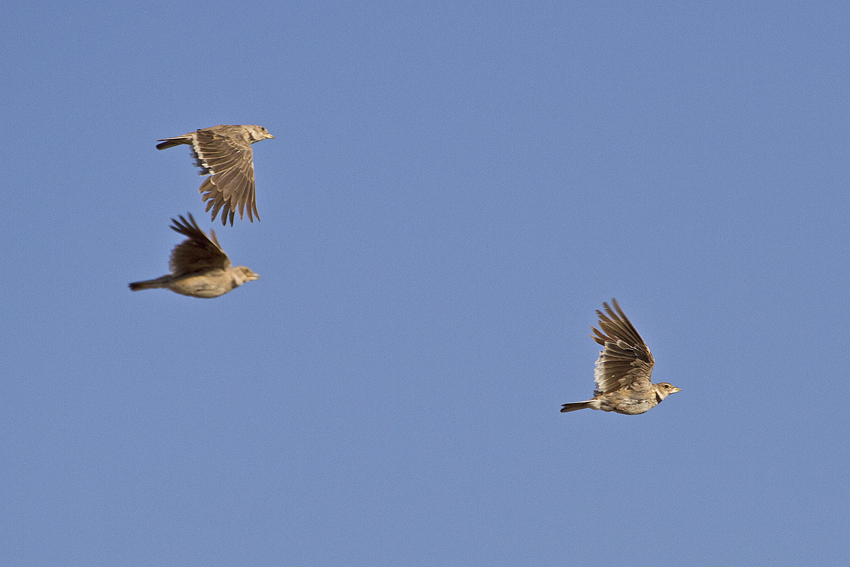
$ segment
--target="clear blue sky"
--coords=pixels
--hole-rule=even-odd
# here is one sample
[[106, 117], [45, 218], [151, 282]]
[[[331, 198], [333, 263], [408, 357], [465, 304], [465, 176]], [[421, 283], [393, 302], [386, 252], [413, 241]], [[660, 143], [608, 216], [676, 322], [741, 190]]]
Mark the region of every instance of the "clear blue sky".
[[[848, 361], [850, 258], [850, 5], [842, 2], [309, 2], [20, 3], [0, 9], [0, 115], [4, 194], [0, 409], [0, 563], [6, 565], [121, 566], [215, 566], [844, 565], [850, 560]], [[559, 413], [560, 404], [589, 398], [598, 346], [588, 337], [598, 307], [615, 296], [656, 355], [655, 378], [683, 388], [647, 414]], [[254, 145], [259, 223], [210, 224], [197, 190], [201, 182], [186, 146], [158, 153], [155, 140], [222, 123], [265, 125], [277, 138]], [[130, 293], [127, 282], [163, 275], [178, 235], [167, 229], [171, 218], [189, 212], [216, 233], [231, 258], [263, 276], [216, 300], [192, 299], [161, 290]]]

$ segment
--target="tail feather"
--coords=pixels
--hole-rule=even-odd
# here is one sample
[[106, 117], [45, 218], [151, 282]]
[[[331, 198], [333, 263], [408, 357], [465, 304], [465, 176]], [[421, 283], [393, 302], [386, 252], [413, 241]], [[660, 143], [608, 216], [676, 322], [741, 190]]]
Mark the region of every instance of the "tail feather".
[[138, 291], [148, 289], [167, 288], [171, 280], [171, 276], [164, 276], [156, 279], [130, 283], [129, 287], [131, 291]]
[[167, 149], [173, 147], [183, 144], [190, 144], [192, 142], [183, 137], [176, 137], [174, 138], [169, 138], [158, 140], [162, 143], [157, 144], [156, 148], [159, 150]]
[[561, 411], [563, 413], [575, 411], [582, 409], [590, 408], [589, 401], [583, 401], [585, 402], [580, 402], [563, 404]]

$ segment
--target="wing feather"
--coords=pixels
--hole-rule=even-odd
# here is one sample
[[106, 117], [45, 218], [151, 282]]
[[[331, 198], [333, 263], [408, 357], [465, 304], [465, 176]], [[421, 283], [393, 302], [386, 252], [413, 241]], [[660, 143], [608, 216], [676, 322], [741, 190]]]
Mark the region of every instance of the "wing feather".
[[172, 230], [187, 236], [186, 240], [176, 246], [172, 251], [169, 264], [172, 275], [179, 276], [216, 269], [225, 269], [230, 267], [231, 263], [227, 255], [221, 248], [213, 231], [211, 231], [212, 239], [199, 227], [193, 216], [189, 213], [189, 222], [181, 214], [178, 220], [172, 219]]
[[[226, 224], [228, 219], [232, 225], [237, 208], [241, 219], [246, 211], [250, 220], [259, 219], [256, 203], [252, 143], [262, 138], [251, 132], [259, 127], [248, 126], [221, 125], [196, 131], [174, 139], [168, 139], [158, 147], [170, 147], [179, 143], [187, 143], [191, 145], [194, 159], [202, 175], [211, 175], [200, 187], [204, 202], [208, 202], [206, 211], [212, 210], [212, 220], [222, 211], [222, 224]], [[262, 128], [266, 136], [270, 137]]]
[[603, 303], [604, 312], [597, 310], [600, 330], [592, 326], [592, 338], [603, 347], [595, 366], [594, 376], [597, 387], [597, 392], [604, 393], [626, 388], [638, 391], [648, 391], [651, 387], [651, 375], [654, 365], [654, 358], [645, 342], [620, 307], [616, 299], [612, 299], [613, 310], [607, 303]]

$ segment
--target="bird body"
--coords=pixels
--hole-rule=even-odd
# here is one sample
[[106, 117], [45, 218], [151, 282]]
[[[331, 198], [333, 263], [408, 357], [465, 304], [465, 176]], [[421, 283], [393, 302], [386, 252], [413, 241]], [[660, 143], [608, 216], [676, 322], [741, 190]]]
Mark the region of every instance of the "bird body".
[[647, 345], [624, 313], [615, 299], [612, 299], [613, 311], [607, 303], [603, 303], [606, 313], [597, 310], [600, 330], [592, 327], [592, 338], [603, 347], [595, 366], [594, 377], [597, 387], [592, 399], [581, 402], [564, 404], [560, 412], [569, 412], [587, 408], [630, 415], [643, 414], [657, 405], [669, 395], [682, 390], [665, 382], [655, 384], [651, 383], [651, 375], [655, 363], [654, 358]]
[[130, 283], [130, 290], [135, 291], [147, 289], [166, 288], [178, 294], [201, 298], [212, 298], [220, 296], [240, 286], [247, 281], [258, 279], [258, 275], [244, 267], [237, 267], [224, 270], [220, 268], [200, 274], [178, 277], [167, 275], [152, 280]]
[[640, 394], [629, 389], [611, 392], [607, 394], [596, 392], [593, 399], [583, 402], [563, 404], [561, 412], [569, 412], [587, 408], [630, 415], [642, 414], [653, 408], [671, 393], [678, 392], [680, 388], [674, 388], [670, 390], [665, 389], [661, 384], [654, 384], [650, 395]]
[[179, 294], [202, 298], [213, 298], [225, 294], [246, 282], [259, 279], [259, 275], [244, 266], [232, 267], [229, 259], [220, 246], [214, 231], [210, 232], [211, 238], [198, 226], [193, 216], [189, 213], [190, 224], [181, 214], [180, 221], [172, 219], [172, 229], [189, 237], [173, 249], [169, 265], [171, 273], [155, 279], [130, 283], [129, 286], [132, 291], [161, 288], [165, 288]]
[[181, 136], [161, 139], [156, 147], [160, 150], [184, 144], [191, 146], [196, 165], [200, 168], [200, 175], [210, 175], [202, 184], [198, 191], [203, 194], [203, 201], [207, 203], [206, 211], [212, 210], [213, 222], [221, 209], [223, 226], [229, 219], [232, 226], [237, 207], [241, 220], [246, 210], [251, 223], [255, 215], [259, 219], [256, 203], [252, 144], [262, 140], [275, 138], [264, 127], [255, 125], [219, 125], [190, 132]]

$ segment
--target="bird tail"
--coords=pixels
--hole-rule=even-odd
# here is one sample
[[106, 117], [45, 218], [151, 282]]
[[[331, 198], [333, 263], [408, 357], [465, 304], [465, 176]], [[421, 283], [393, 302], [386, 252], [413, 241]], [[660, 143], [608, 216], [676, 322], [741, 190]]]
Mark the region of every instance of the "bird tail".
[[575, 411], [582, 409], [591, 408], [589, 400], [588, 401], [580, 402], [563, 404], [561, 411], [563, 413]]
[[137, 282], [130, 283], [129, 287], [131, 291], [138, 291], [148, 289], [167, 288], [172, 276], [164, 276], [156, 279]]
[[191, 144], [191, 142], [186, 140], [187, 139], [181, 136], [179, 137], [169, 138], [158, 140], [161, 144], [157, 144], [156, 148], [159, 150], [167, 149], [173, 147], [183, 144]]

